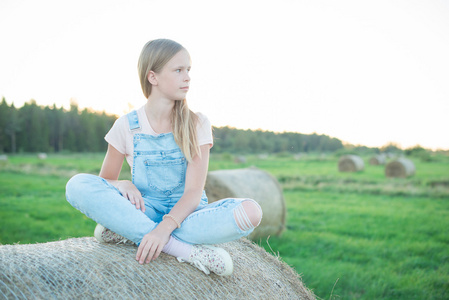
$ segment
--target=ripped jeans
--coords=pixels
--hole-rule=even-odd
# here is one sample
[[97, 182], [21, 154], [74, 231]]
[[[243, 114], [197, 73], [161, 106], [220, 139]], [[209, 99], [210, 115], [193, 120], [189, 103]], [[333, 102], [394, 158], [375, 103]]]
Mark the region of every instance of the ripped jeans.
[[[69, 203], [88, 217], [102, 225], [139, 245], [144, 235], [156, 228], [164, 215], [168, 213], [176, 203], [169, 198], [161, 200], [150, 199], [144, 196], [146, 209], [145, 213], [138, 209], [127, 199], [123, 197], [117, 189], [104, 179], [98, 176], [87, 174], [78, 174], [69, 180], [66, 189], [66, 197]], [[197, 209], [184, 220], [180, 229], [173, 230], [172, 235], [179, 240], [189, 244], [216, 244], [231, 241], [248, 235], [255, 229], [248, 220], [241, 204], [245, 200], [257, 202], [250, 199], [225, 199], [208, 204], [204, 192], [201, 202]], [[236, 220], [241, 224], [248, 224], [244, 230], [238, 226]]]

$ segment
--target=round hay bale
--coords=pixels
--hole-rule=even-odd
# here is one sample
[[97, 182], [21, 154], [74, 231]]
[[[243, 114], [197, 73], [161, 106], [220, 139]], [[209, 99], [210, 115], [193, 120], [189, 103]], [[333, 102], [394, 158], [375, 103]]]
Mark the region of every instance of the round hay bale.
[[286, 212], [286, 207], [281, 187], [276, 179], [268, 173], [252, 166], [251, 168], [226, 170], [219, 170], [208, 172], [205, 189], [210, 203], [226, 198], [249, 198], [258, 202], [262, 209], [263, 213], [263, 217], [260, 225], [247, 237], [253, 240], [258, 238], [276, 235], [280, 235], [285, 228]]
[[47, 159], [47, 154], [45, 153], [38, 153], [37, 155], [38, 159], [43, 160]]
[[384, 165], [386, 162], [386, 155], [384, 154], [379, 154], [372, 157], [371, 157], [369, 161], [370, 165]]
[[141, 265], [135, 260], [136, 246], [98, 243], [94, 238], [77, 238], [60, 241], [38, 244], [0, 246], [0, 295], [7, 299], [216, 299], [315, 299], [313, 293], [306, 288], [298, 275], [290, 267], [248, 240], [243, 239], [220, 245], [230, 253], [234, 262], [234, 272], [231, 276], [221, 277], [214, 274], [207, 275], [187, 263], [179, 263], [175, 257], [162, 253], [158, 259], [148, 265]]
[[386, 177], [393, 178], [404, 178], [412, 176], [415, 174], [415, 167], [414, 163], [410, 160], [405, 158], [399, 158], [395, 160], [390, 162], [386, 165], [385, 172]]
[[346, 155], [341, 157], [340, 158], [338, 164], [338, 168], [340, 172], [356, 172], [363, 171], [364, 169], [364, 163], [362, 158], [356, 155]]

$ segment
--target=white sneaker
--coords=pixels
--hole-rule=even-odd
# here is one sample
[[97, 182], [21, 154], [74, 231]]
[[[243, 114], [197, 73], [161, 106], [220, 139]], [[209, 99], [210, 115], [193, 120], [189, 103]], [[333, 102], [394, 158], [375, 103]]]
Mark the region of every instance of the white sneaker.
[[191, 253], [187, 260], [179, 257], [176, 259], [180, 262], [187, 262], [204, 272], [209, 275], [211, 271], [220, 276], [228, 276], [232, 274], [233, 270], [233, 263], [231, 257], [227, 251], [221, 248], [205, 245], [193, 245]]
[[106, 243], [127, 244], [134, 244], [133, 242], [108, 229], [101, 225], [102, 224], [97, 224], [97, 225], [94, 232], [94, 237], [100, 242]]

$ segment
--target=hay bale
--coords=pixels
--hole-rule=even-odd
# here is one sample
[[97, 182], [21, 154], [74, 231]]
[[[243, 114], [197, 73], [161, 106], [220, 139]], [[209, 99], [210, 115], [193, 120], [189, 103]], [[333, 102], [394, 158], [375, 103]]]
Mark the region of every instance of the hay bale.
[[356, 172], [363, 171], [364, 169], [364, 163], [362, 158], [356, 155], [346, 155], [341, 157], [340, 158], [338, 164], [338, 168], [340, 172]]
[[38, 159], [43, 160], [47, 159], [47, 154], [45, 153], [38, 153], [37, 155]]
[[386, 162], [386, 155], [384, 154], [379, 154], [372, 157], [371, 157], [369, 161], [370, 165], [384, 165]]
[[251, 168], [227, 170], [220, 170], [208, 172], [205, 189], [210, 203], [221, 199], [228, 198], [251, 198], [258, 202], [262, 209], [263, 213], [261, 224], [247, 237], [253, 240], [258, 238], [276, 235], [280, 235], [285, 228], [286, 214], [286, 207], [281, 188], [277, 180], [268, 173], [252, 166]]
[[415, 174], [415, 166], [411, 160], [404, 158], [399, 158], [395, 160], [390, 162], [386, 165], [385, 172], [386, 177], [393, 178], [404, 178], [412, 176]]
[[260, 160], [264, 160], [268, 159], [269, 155], [264, 153], [265, 154], [261, 154], [257, 155], [257, 158]]
[[315, 299], [314, 294], [304, 286], [299, 276], [287, 265], [254, 244], [244, 239], [220, 245], [232, 255], [234, 263], [234, 272], [232, 276], [222, 277], [213, 274], [207, 275], [186, 263], [180, 263], [172, 256], [163, 254], [151, 264], [141, 265], [135, 260], [136, 246], [98, 243], [94, 238], [78, 238], [41, 244], [0, 246], [0, 295], [7, 299], [216, 299]]

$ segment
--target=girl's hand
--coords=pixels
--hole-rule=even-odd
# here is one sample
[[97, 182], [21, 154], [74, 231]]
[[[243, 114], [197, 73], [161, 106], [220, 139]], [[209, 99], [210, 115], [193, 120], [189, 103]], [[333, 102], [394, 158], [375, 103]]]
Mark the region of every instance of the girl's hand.
[[108, 143], [108, 150], [105, 157], [100, 173], [100, 177], [105, 179], [119, 190], [123, 197], [127, 198], [130, 202], [143, 212], [145, 212], [145, 207], [144, 202], [142, 196], [140, 192], [132, 182], [127, 180], [118, 180], [119, 175], [121, 170], [125, 155], [121, 153], [111, 145]]
[[140, 192], [134, 184], [130, 181], [126, 180], [121, 180], [123, 181], [118, 181], [115, 186], [119, 191], [122, 195], [124, 197], [128, 199], [132, 204], [136, 206], [137, 209], [141, 209], [143, 213], [144, 211], [145, 213], [145, 206], [144, 201]]
[[155, 228], [155, 229], [144, 236], [138, 248], [136, 256], [136, 260], [141, 264], [145, 263], [149, 263], [159, 257], [160, 254], [165, 245], [168, 243], [170, 236], [170, 231], [164, 230], [159, 226]]

